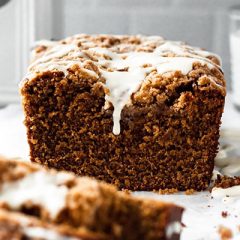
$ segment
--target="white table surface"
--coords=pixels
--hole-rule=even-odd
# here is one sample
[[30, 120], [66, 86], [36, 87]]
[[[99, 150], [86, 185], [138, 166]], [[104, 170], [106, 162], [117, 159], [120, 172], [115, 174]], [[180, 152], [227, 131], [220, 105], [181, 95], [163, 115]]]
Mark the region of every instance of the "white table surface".
[[[196, 193], [192, 195], [186, 195], [183, 193], [179, 193], [172, 195], [161, 195], [150, 192], [135, 192], [134, 195], [143, 195], [150, 198], [161, 199], [174, 202], [185, 207], [186, 209], [183, 216], [183, 222], [186, 226], [183, 230], [181, 238], [183, 240], [215, 240], [219, 239], [218, 229], [220, 225], [226, 226], [232, 229], [234, 233], [234, 239], [240, 239], [240, 234], [238, 227], [240, 224], [240, 197], [234, 199], [230, 202], [226, 203], [219, 199], [211, 199], [209, 192], [205, 191], [206, 192]], [[23, 113], [20, 105], [16, 104], [14, 105], [10, 105], [0, 110], [0, 155], [3, 155], [7, 157], [19, 157], [28, 160], [28, 146], [26, 140], [25, 128], [23, 124]], [[235, 132], [240, 132], [240, 112], [235, 111], [231, 103], [230, 94], [227, 98], [225, 106], [225, 111], [222, 120], [222, 130], [232, 130]], [[225, 218], [222, 217], [222, 211], [227, 211], [230, 215]]]

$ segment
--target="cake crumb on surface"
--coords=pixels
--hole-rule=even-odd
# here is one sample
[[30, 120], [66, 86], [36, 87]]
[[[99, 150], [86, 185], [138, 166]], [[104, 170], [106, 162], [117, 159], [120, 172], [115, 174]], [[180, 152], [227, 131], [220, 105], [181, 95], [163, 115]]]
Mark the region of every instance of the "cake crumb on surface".
[[189, 189], [185, 191], [186, 196], [187, 195], [191, 195], [195, 193], [196, 191], [193, 189]]
[[226, 211], [222, 211], [221, 215], [222, 215], [223, 218], [225, 218], [229, 216], [229, 213]]
[[168, 194], [173, 194], [179, 192], [179, 190], [175, 188], [170, 188], [172, 189], [161, 189], [155, 192], [163, 195]]
[[240, 178], [239, 176], [229, 177], [231, 176], [221, 175], [217, 175], [217, 179], [215, 180], [214, 185], [213, 187], [222, 188], [229, 188], [235, 186], [240, 186]]

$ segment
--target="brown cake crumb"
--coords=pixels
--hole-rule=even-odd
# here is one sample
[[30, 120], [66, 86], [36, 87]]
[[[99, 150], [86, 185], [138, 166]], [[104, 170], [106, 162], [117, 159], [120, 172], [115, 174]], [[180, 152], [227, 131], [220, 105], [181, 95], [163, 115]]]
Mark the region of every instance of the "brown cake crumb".
[[168, 194], [173, 194], [179, 192], [179, 190], [175, 188], [170, 188], [172, 189], [161, 189], [155, 192], [163, 195]]
[[195, 193], [193, 192], [197, 192], [193, 189], [189, 189], [185, 191], [186, 196], [187, 195], [191, 195]]
[[221, 216], [225, 218], [229, 215], [227, 211], [222, 211], [221, 215], [223, 215]]
[[214, 183], [214, 186], [213, 187], [223, 188], [227, 188], [240, 185], [240, 177], [235, 176], [235, 177], [226, 176], [224, 175], [219, 175], [218, 173], [217, 178]]
[[219, 226], [218, 232], [221, 238], [221, 240], [230, 240], [233, 236], [231, 229], [230, 229], [226, 227], [221, 225], [222, 226]]
[[184, 229], [186, 226], [186, 224], [182, 223], [181, 224], [181, 225]]

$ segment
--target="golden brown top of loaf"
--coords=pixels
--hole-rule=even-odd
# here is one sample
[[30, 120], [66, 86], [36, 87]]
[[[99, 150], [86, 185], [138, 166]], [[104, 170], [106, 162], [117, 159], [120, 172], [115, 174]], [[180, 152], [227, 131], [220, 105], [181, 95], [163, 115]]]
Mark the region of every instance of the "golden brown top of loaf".
[[[43, 59], [34, 63], [34, 64], [29, 67], [29, 71], [31, 71], [33, 66], [41, 62], [46, 62], [50, 60], [64, 59], [68, 60], [73, 59], [77, 59], [81, 61], [88, 60], [97, 61], [97, 59], [100, 55], [110, 60], [107, 55], [107, 50], [105, 53], [99, 52], [100, 48], [109, 50], [108, 55], [111, 52], [119, 54], [129, 54], [133, 52], [141, 52], [150, 53], [157, 52], [158, 55], [162, 57], [187, 57], [194, 58], [208, 62], [220, 67], [221, 63], [220, 57], [214, 54], [196, 47], [191, 47], [183, 42], [175, 41], [168, 41], [159, 36], [144, 36], [138, 35], [134, 36], [122, 35], [92, 35], [80, 34], [58, 41], [48, 41], [44, 40], [36, 42], [36, 47], [33, 52], [35, 58], [43, 57]], [[49, 59], [45, 58], [49, 55]], [[80, 54], [81, 51], [84, 54]]]
[[[194, 63], [199, 63], [207, 66], [211, 69], [216, 68], [221, 71], [221, 59], [215, 54], [208, 52], [196, 47], [192, 47], [182, 42], [172, 41], [167, 41], [158, 36], [143, 36], [139, 35], [135, 36], [113, 35], [93, 35], [79, 34], [60, 41], [41, 41], [37, 42], [36, 47], [33, 52], [33, 60], [28, 69], [28, 73], [25, 79], [31, 80], [36, 74], [50, 70], [62, 71], [67, 74], [67, 70], [74, 65], [78, 64], [82, 71], [86, 70], [87, 74], [97, 77], [104, 75], [103, 72], [130, 72], [137, 69], [145, 69], [144, 80], [150, 73], [163, 74], [178, 71], [186, 75], [194, 68]], [[221, 81], [214, 79], [215, 83], [220, 86], [225, 84]]]
[[81, 78], [89, 79], [93, 79], [97, 82], [102, 84], [105, 90], [106, 107], [112, 104], [114, 108], [113, 117], [116, 126], [113, 127], [115, 135], [120, 133], [120, 125], [119, 123], [121, 111], [125, 105], [131, 104], [131, 99], [133, 94], [143, 100], [146, 91], [153, 87], [155, 88], [165, 85], [178, 85], [180, 81], [192, 81], [195, 85], [207, 87], [218, 91], [223, 96], [225, 96], [225, 82], [221, 66], [221, 59], [216, 55], [196, 47], [192, 47], [182, 42], [172, 41], [167, 41], [158, 36], [145, 36], [93, 35], [79, 34], [57, 42], [43, 41], [38, 42], [34, 52], [33, 61], [28, 69], [28, 73], [21, 85], [28, 83], [40, 75], [45, 72], [63, 72], [66, 77], [77, 68]]

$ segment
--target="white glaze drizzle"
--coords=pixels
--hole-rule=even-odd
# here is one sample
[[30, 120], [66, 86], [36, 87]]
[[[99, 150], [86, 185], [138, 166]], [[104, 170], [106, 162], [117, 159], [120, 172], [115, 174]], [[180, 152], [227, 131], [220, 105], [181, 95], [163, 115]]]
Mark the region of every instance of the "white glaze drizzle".
[[31, 238], [35, 238], [39, 239], [39, 238], [43, 240], [81, 240], [81, 238], [78, 238], [65, 236], [53, 230], [41, 227], [32, 227], [28, 226], [23, 228], [24, 232], [27, 236]]
[[0, 202], [4, 202], [8, 204], [11, 208], [15, 209], [19, 209], [23, 204], [29, 201], [34, 204], [39, 205], [44, 208], [48, 211], [51, 218], [55, 218], [59, 212], [64, 208], [65, 204], [66, 196], [68, 192], [67, 187], [63, 184], [73, 176], [64, 173], [54, 174], [50, 174], [43, 170], [42, 171], [38, 171], [28, 175], [21, 179], [14, 182], [4, 183], [0, 191]]
[[[206, 64], [210, 68], [214, 67], [213, 63], [199, 56], [192, 57], [192, 54], [188, 54], [183, 51], [178, 44], [166, 43], [157, 48], [154, 52], [150, 53], [142, 52], [134, 52], [122, 54], [113, 53], [107, 49], [99, 48], [95, 48], [89, 49], [90, 52], [108, 56], [111, 60], [107, 60], [101, 56], [98, 60], [99, 65], [107, 66], [115, 71], [110, 71], [100, 70], [103, 76], [107, 80], [105, 85], [111, 92], [104, 98], [113, 104], [114, 109], [113, 114], [113, 133], [116, 135], [120, 134], [120, 127], [121, 113], [123, 108], [129, 101], [132, 94], [137, 91], [146, 76], [153, 68], [156, 69], [159, 74], [176, 71], [181, 71], [184, 75], [191, 71], [194, 62], [198, 62], [203, 65]], [[176, 54], [181, 55], [186, 55], [186, 57], [164, 57], [160, 54], [165, 54], [169, 49]], [[150, 64], [150, 67], [142, 67], [146, 64]], [[128, 71], [120, 71], [126, 69]]]
[[[103, 76], [106, 80], [106, 87], [110, 90], [110, 94], [105, 96], [105, 100], [110, 102], [112, 103], [114, 107], [113, 116], [113, 133], [116, 135], [120, 134], [120, 125], [121, 113], [123, 108], [127, 103], [130, 99], [131, 93], [136, 92], [142, 80], [144, 79], [145, 75], [144, 71], [140, 69], [135, 69], [137, 70], [132, 70], [128, 72], [122, 72], [118, 71], [112, 72], [102, 71]], [[118, 81], [121, 80], [121, 82]]]
[[[78, 40], [78, 36], [74, 36], [72, 40], [76, 39], [84, 44], [91, 43], [88, 50], [97, 60], [93, 62], [98, 66], [102, 76], [106, 79], [106, 83], [104, 85], [109, 91], [109, 95], [105, 96], [106, 101], [111, 102], [114, 108], [113, 113], [113, 133], [116, 135], [120, 134], [120, 127], [121, 113], [124, 106], [130, 102], [132, 94], [138, 90], [148, 73], [155, 69], [158, 74], [164, 74], [169, 72], [180, 71], [185, 75], [192, 71], [193, 63], [197, 62], [203, 65], [207, 65], [210, 69], [214, 67], [219, 67], [210, 60], [205, 57], [210, 56], [217, 56], [213, 54], [198, 48], [188, 46], [181, 42], [165, 41], [160, 37], [155, 36], [149, 37], [141, 37], [143, 42], [142, 46], [150, 44], [157, 44], [157, 46], [153, 52], [140, 52], [132, 51], [125, 53], [116, 53], [113, 46], [111, 49], [98, 47], [86, 39], [80, 39], [85, 36], [81, 34]], [[41, 57], [30, 65], [29, 72], [41, 72], [49, 70], [56, 70], [61, 71], [66, 75], [68, 74], [68, 70], [72, 64], [76, 64], [76, 62], [80, 62], [79, 58], [83, 58], [88, 59], [87, 55], [78, 47], [72, 43], [70, 44], [61, 44], [54, 46]], [[88, 72], [91, 76], [98, 77], [95, 72], [88, 70]], [[27, 76], [30, 80], [34, 76], [31, 74]], [[222, 87], [215, 82], [211, 80], [217, 87]], [[166, 57], [170, 53], [175, 55], [172, 57]], [[62, 59], [66, 54], [68, 59]], [[84, 69], [82, 65], [79, 66]], [[104, 105], [108, 106], [109, 104]]]
[[[47, 62], [39, 63], [37, 66], [37, 71], [29, 71], [27, 75], [24, 77], [27, 79], [31, 79], [37, 76], [37, 74], [41, 72], [54, 71], [58, 71], [63, 72], [66, 77], [68, 74], [68, 70], [74, 66], [75, 65], [79, 66], [81, 69], [81, 71], [86, 73], [86, 75], [96, 78], [100, 77], [93, 71], [84, 68], [82, 63], [76, 60], [67, 60], [69, 61], [63, 60], [59, 60], [57, 61], [51, 62]], [[21, 88], [21, 84], [20, 82], [20, 86]]]
[[29, 72], [34, 66], [36, 66], [40, 64], [45, 63], [49, 61], [53, 60], [56, 58], [61, 58], [69, 54], [71, 51], [76, 50], [77, 50], [77, 46], [72, 44], [67, 44], [69, 45], [63, 44], [65, 45], [58, 44], [60, 45], [54, 45], [50, 50], [45, 52], [42, 57], [34, 61], [28, 68]]

